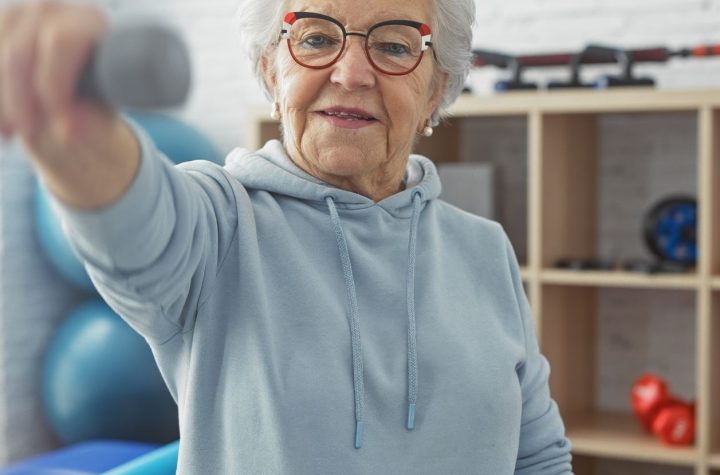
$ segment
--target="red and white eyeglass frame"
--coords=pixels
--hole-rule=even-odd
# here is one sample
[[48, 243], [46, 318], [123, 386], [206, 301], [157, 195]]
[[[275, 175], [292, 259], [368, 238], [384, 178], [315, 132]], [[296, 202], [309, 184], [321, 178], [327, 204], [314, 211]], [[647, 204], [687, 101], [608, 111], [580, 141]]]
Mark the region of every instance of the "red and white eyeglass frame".
[[297, 20], [305, 18], [315, 18], [327, 20], [339, 26], [345, 37], [353, 35], [366, 37], [375, 29], [383, 26], [392, 25], [401, 25], [410, 26], [417, 29], [420, 33], [422, 38], [421, 49], [423, 52], [432, 46], [432, 33], [430, 27], [426, 24], [410, 20], [389, 20], [378, 23], [370, 27], [366, 33], [354, 32], [347, 32], [344, 25], [337, 20], [329, 16], [318, 13], [310, 12], [289, 12], [284, 19], [281, 35], [282, 39], [288, 39], [293, 25]]

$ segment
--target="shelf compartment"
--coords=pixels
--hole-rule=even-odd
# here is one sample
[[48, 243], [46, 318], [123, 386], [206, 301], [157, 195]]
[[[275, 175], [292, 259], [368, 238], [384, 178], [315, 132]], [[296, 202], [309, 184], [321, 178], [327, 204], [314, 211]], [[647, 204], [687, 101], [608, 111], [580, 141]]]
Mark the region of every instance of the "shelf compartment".
[[544, 272], [541, 281], [540, 327], [541, 349], [551, 365], [550, 384], [552, 397], [558, 404], [576, 453], [591, 456], [664, 463], [691, 465], [697, 460], [698, 453], [695, 447], [677, 449], [666, 448], [652, 436], [644, 434], [633, 416], [629, 400], [631, 386], [643, 373], [655, 373], [667, 380], [672, 393], [684, 399], [694, 399], [697, 385], [695, 359], [697, 351], [696, 332], [696, 314], [697, 290], [599, 287], [550, 283], [544, 281]]
[[[458, 118], [453, 119], [461, 137], [458, 148], [459, 155], [458, 160], [464, 164], [486, 164], [492, 166], [494, 195], [494, 220], [501, 223], [513, 246], [519, 262], [523, 267], [529, 264], [528, 223], [529, 153], [529, 122], [527, 114], [518, 116]], [[436, 151], [424, 152], [420, 146], [417, 153], [424, 154], [435, 161], [439, 158], [447, 155], [448, 144], [442, 142]], [[443, 190], [451, 186], [453, 182], [443, 181]], [[437, 163], [442, 178], [444, 163]], [[435, 133], [430, 140], [436, 141]], [[421, 140], [419, 146], [426, 140]], [[445, 199], [442, 193], [440, 198]]]
[[541, 137], [541, 220], [541, 267], [553, 271], [559, 261], [565, 259], [606, 259], [619, 262], [638, 259], [653, 261], [657, 259], [646, 246], [643, 228], [646, 213], [660, 200], [678, 196], [698, 196], [698, 114], [691, 112], [671, 112], [660, 114], [546, 114], [542, 116]]
[[711, 205], [710, 214], [712, 221], [711, 231], [712, 235], [711, 242], [711, 268], [713, 273], [717, 278], [715, 283], [716, 287], [720, 279], [720, 219], [716, 218], [720, 215], [720, 142], [720, 108], [714, 110], [712, 114], [711, 137], [705, 138], [710, 142], [706, 144], [707, 152], [710, 156], [711, 183], [709, 192], [711, 195]]
[[547, 115], [542, 118], [541, 145], [541, 154], [543, 161], [541, 169], [542, 197], [542, 267], [552, 267], [557, 260], [566, 257], [594, 257], [596, 250], [597, 216], [597, 182], [595, 178], [598, 165], [598, 153], [597, 114], [584, 114], [580, 115]]
[[698, 458], [698, 450], [692, 447], [682, 447], [678, 448], [665, 446], [651, 435], [644, 432], [631, 414], [615, 413], [595, 413], [578, 419], [567, 427], [567, 434], [573, 445], [573, 453], [580, 455], [628, 460], [688, 466], [693, 466]]
[[593, 412], [595, 399], [595, 382], [596, 338], [594, 337], [596, 324], [596, 292], [592, 288], [543, 285], [538, 332], [541, 350], [550, 363], [550, 385], [552, 397], [557, 402], [566, 425], [572, 426], [573, 418]]
[[714, 456], [714, 460], [718, 462], [716, 468], [720, 469], [720, 404], [717, 402], [720, 401], [720, 366], [717, 364], [720, 359], [720, 291], [713, 291], [711, 298], [711, 315], [709, 329], [710, 336], [709, 355], [706, 355], [710, 362], [709, 397], [709, 415], [710, 419], [709, 430], [709, 441], [710, 451]]
[[574, 286], [620, 287], [658, 289], [662, 288], [675, 289], [695, 289], [700, 285], [700, 281], [696, 274], [650, 275], [637, 273], [614, 271], [578, 271], [556, 270], [543, 270], [540, 276], [541, 282], [551, 284], [558, 284]]

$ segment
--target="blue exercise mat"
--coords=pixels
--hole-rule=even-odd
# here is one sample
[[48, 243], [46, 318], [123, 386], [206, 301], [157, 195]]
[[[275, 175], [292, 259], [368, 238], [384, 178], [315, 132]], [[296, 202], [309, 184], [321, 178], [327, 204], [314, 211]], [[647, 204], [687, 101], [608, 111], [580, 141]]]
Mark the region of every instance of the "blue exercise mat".
[[77, 444], [17, 463], [4, 469], [0, 470], [0, 475], [98, 475], [108, 471], [156, 450], [160, 446], [152, 444], [118, 441], [92, 441]]
[[177, 464], [179, 449], [179, 440], [144, 455], [136, 459], [115, 468], [102, 475], [175, 475], [177, 468]]

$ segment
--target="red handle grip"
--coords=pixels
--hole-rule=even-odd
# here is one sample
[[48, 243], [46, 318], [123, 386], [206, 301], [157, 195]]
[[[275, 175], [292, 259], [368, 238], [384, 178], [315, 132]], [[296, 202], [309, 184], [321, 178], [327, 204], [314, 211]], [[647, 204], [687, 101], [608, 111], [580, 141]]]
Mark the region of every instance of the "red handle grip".
[[692, 56], [699, 57], [720, 56], [720, 44], [713, 45], [708, 45], [696, 47], [692, 49]]

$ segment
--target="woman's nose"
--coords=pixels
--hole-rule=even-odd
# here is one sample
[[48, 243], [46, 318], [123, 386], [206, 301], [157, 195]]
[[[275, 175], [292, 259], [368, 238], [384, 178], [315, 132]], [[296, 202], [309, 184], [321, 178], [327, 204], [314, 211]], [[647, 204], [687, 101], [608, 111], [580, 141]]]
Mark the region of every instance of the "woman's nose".
[[331, 76], [331, 82], [339, 85], [348, 90], [354, 90], [362, 88], [371, 87], [375, 85], [376, 73], [369, 61], [365, 53], [364, 46], [364, 37], [355, 36], [348, 36], [346, 43], [345, 49], [338, 60], [333, 66], [333, 70]]

